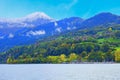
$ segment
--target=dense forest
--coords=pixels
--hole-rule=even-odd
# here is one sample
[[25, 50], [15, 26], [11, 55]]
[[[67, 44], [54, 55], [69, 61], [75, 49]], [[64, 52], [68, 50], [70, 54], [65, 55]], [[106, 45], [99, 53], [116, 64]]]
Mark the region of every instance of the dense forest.
[[45, 38], [41, 40], [40, 40], [34, 44], [25, 46], [19, 46], [12, 48], [5, 52], [1, 53], [0, 58], [1, 63], [7, 63], [12, 64], [19, 63], [17, 64], [28, 63], [63, 63], [82, 62], [120, 62], [120, 25], [114, 25], [108, 27], [100, 26], [89, 29], [81, 29], [68, 32], [65, 32], [58, 35]]

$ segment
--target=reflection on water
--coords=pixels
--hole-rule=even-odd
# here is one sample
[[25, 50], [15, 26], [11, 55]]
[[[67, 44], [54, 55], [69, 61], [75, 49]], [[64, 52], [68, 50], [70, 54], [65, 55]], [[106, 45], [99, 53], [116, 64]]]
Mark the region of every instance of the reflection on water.
[[120, 64], [31, 64], [29, 65], [0, 65], [0, 80], [120, 80]]

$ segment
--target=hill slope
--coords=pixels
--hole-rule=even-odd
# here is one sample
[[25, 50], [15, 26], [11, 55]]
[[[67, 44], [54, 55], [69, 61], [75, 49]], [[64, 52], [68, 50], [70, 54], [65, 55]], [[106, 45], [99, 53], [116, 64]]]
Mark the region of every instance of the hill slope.
[[82, 62], [86, 62], [84, 61], [91, 62], [101, 62], [105, 61], [108, 62], [112, 62], [114, 61], [119, 62], [119, 59], [116, 59], [116, 48], [117, 50], [120, 46], [120, 34], [119, 36], [120, 30], [120, 25], [115, 25], [111, 27], [103, 27], [105, 26], [100, 27], [96, 27], [89, 29], [76, 30], [62, 34], [57, 35], [55, 36], [49, 37], [39, 41], [32, 45], [26, 46], [21, 46], [13, 48], [4, 53], [0, 57], [1, 60], [0, 61], [6, 63], [61, 63], [65, 62], [67, 63], [75, 61]]
[[37, 12], [35, 13], [34, 13], [22, 18], [14, 20], [0, 20], [0, 44], [1, 42], [0, 48], [0, 52], [6, 51], [7, 50], [12, 47], [21, 45], [25, 45], [32, 44], [37, 41], [37, 40], [42, 39], [46, 37], [56, 35], [62, 33], [66, 33], [67, 31], [71, 31], [77, 29], [89, 29], [93, 27], [104, 26], [104, 27], [113, 26], [119, 24], [120, 24], [120, 16], [115, 15], [111, 13], [101, 13], [92, 17], [88, 19], [84, 20], [78, 17], [64, 18], [66, 19], [58, 20], [59, 21], [54, 20], [48, 16], [44, 13]]
[[[44, 37], [49, 36], [50, 36], [61, 33], [62, 32], [71, 30], [75, 29], [80, 25], [83, 20], [81, 18], [77, 17], [73, 17], [64, 19], [57, 21], [53, 20], [46, 15], [42, 13], [36, 13], [29, 15], [26, 17], [20, 19], [16, 22], [13, 19], [14, 23], [7, 21], [9, 22], [5, 22], [5, 24], [1, 24], [0, 33], [0, 44], [1, 42], [0, 48], [0, 52], [6, 51], [8, 49], [15, 46], [22, 45], [31, 44], [35, 42], [36, 40], [41, 39]], [[21, 25], [17, 23], [18, 22], [22, 24], [22, 26]], [[25, 26], [23, 26], [24, 25], [25, 23]], [[6, 25], [8, 26], [5, 26]], [[2, 27], [3, 26], [5, 27]]]
[[89, 28], [97, 26], [107, 26], [108, 25], [109, 26], [113, 24], [120, 24], [120, 16], [107, 12], [103, 12], [105, 13], [101, 13], [94, 16], [84, 21], [81, 25], [81, 27], [85, 28]]

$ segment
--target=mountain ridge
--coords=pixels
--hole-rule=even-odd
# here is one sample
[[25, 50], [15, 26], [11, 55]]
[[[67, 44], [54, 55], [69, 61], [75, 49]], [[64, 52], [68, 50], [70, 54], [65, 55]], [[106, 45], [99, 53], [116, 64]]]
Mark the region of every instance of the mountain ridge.
[[104, 13], [100, 13], [92, 17], [85, 20], [81, 25], [83, 27], [91, 27], [98, 26], [102, 24], [102, 25], [110, 23], [113, 23], [120, 24], [120, 16], [113, 14], [109, 12], [102, 12]]
[[[53, 20], [53, 19], [47, 22], [43, 20], [36, 20], [32, 22], [28, 22], [28, 25], [31, 25], [31, 28], [30, 26], [28, 27], [18, 27], [17, 28], [18, 24], [13, 24], [16, 26], [12, 27], [5, 27], [7, 25], [9, 25], [5, 23], [5, 24], [0, 23], [0, 39], [0, 43], [2, 43], [0, 47], [0, 51], [2, 51], [3, 47], [6, 47], [6, 45], [10, 45], [11, 47], [20, 45], [29, 44], [35, 42], [35, 41], [44, 37], [51, 36], [62, 33], [69, 31], [71, 31], [77, 29], [82, 29], [95, 27], [103, 25], [104, 27], [109, 26], [116, 24], [120, 24], [120, 16], [115, 15], [111, 13], [107, 13], [103, 12], [105, 13], [101, 13], [90, 18], [85, 20], [79, 17], [72, 17], [59, 20]], [[35, 13], [35, 15], [39, 15], [40, 13], [36, 12], [38, 13]], [[40, 21], [44, 21], [42, 23], [44, 24], [39, 23]], [[3, 51], [4, 51], [7, 49], [5, 48]], [[50, 18], [47, 15], [48, 19]], [[41, 15], [42, 13], [44, 17], [44, 15], [42, 12]], [[31, 15], [34, 16], [34, 14]], [[5, 26], [3, 27], [1, 27], [1, 26]], [[14, 43], [12, 41], [13, 39]], [[19, 43], [18, 41], [19, 39]], [[46, 23], [43, 23], [44, 22]], [[36, 26], [33, 26], [34, 25]]]

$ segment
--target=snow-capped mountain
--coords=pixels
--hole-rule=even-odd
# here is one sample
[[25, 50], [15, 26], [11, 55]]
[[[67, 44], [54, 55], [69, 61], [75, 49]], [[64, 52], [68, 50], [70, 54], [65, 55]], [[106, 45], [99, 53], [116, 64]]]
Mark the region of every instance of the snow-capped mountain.
[[45, 37], [54, 35], [68, 31], [72, 30], [77, 29], [91, 28], [92, 27], [104, 25], [104, 28], [106, 24], [120, 24], [120, 16], [115, 15], [110, 13], [101, 13], [92, 17], [88, 19], [84, 20], [78, 17], [64, 18], [66, 19], [59, 20], [57, 21], [51, 18], [44, 13], [40, 12], [35, 12], [37, 13], [33, 13], [25, 17], [17, 19], [0, 19], [0, 51], [5, 51], [5, 50], [10, 48], [14, 46], [16, 46], [28, 44], [34, 43], [35, 41]]
[[[72, 17], [70, 18], [66, 18], [58, 21], [54, 21], [46, 24], [40, 25], [34, 28], [32, 28], [26, 31], [28, 33], [24, 33], [22, 34], [26, 34], [30, 36], [30, 35], [33, 36], [46, 35], [53, 35], [63, 32], [76, 29], [79, 28], [80, 25], [83, 21], [84, 20], [78, 17]], [[36, 35], [35, 34], [36, 32]]]
[[49, 17], [49, 16], [42, 12], [36, 12], [34, 13], [33, 13], [27, 16], [21, 18], [13, 19], [0, 19], [0, 36], [1, 38], [0, 39], [7, 38], [9, 38], [9, 35], [12, 34], [16, 36], [18, 36], [18, 33], [20, 36], [24, 34], [20, 34], [23, 32], [28, 29], [30, 29], [36, 27], [40, 25], [46, 24], [53, 21], [53, 19]]
[[53, 19], [44, 13], [42, 12], [36, 12], [34, 13], [33, 13], [25, 17], [16, 19], [0, 19], [0, 43], [1, 43], [0, 47], [0, 51], [3, 51], [11, 47], [18, 45], [30, 44], [36, 41], [37, 40], [42, 38], [48, 36], [54, 35], [65, 31], [75, 29], [82, 23], [83, 19], [82, 19], [78, 17], [67, 18], [57, 21]]
[[25, 21], [33, 21], [39, 18], [40, 19], [44, 19], [49, 20], [53, 19], [44, 13], [42, 12], [36, 12], [34, 13], [33, 13], [25, 17], [21, 18], [21, 22], [22, 20]]
[[42, 12], [37, 12], [33, 13], [24, 17], [15, 19], [0, 19], [0, 28], [7, 27], [35, 27], [42, 24], [48, 23], [52, 21], [53, 21], [53, 19], [49, 17], [49, 16]]

